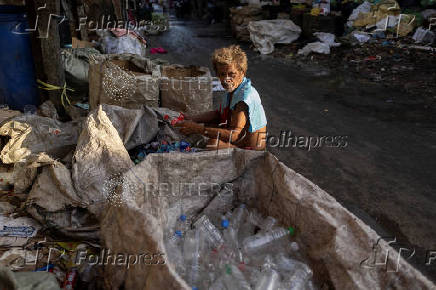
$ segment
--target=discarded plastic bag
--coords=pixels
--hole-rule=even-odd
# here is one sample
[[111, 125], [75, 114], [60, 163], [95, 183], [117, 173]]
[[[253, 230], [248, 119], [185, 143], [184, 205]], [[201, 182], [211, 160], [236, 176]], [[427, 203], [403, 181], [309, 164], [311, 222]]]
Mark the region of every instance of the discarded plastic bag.
[[46, 101], [42, 104], [39, 107], [39, 111], [42, 116], [45, 117], [57, 120], [59, 120], [59, 117], [56, 109], [53, 103], [49, 100], [47, 101]]
[[35, 272], [13, 272], [9, 269], [0, 265], [0, 288], [10, 290], [61, 290], [55, 276], [53, 273], [43, 271]]
[[28, 267], [33, 264], [34, 265], [37, 259], [37, 254], [38, 256], [37, 250], [33, 251], [26, 249], [14, 247], [8, 250], [0, 255], [0, 267], [5, 266], [12, 270], [21, 270], [24, 268]]
[[309, 43], [304, 47], [303, 48], [298, 50], [298, 54], [300, 55], [301, 54], [305, 56], [309, 55], [312, 52], [323, 54], [330, 54], [330, 47], [327, 43], [321, 42], [312, 42], [314, 43]]
[[365, 43], [372, 37], [363, 32], [355, 31], [356, 32], [352, 32], [351, 36], [352, 35], [360, 44]]
[[62, 123], [56, 120], [35, 115], [21, 115], [3, 124], [0, 128], [0, 135], [6, 136], [10, 136], [11, 138], [1, 151], [0, 156], [2, 162], [8, 164], [23, 161], [30, 155], [34, 155], [42, 152], [46, 152], [50, 156], [54, 158], [61, 158], [75, 147], [79, 133], [80, 128], [80, 124], [73, 122]]
[[248, 28], [250, 34], [250, 38], [257, 50], [262, 54], [269, 54], [273, 52], [275, 43], [291, 43], [297, 39], [298, 39], [301, 33], [301, 28], [293, 23], [291, 20], [281, 19], [277, 19], [273, 20], [267, 20], [253, 21], [249, 23]]
[[[260, 213], [274, 217], [282, 224], [296, 227], [296, 234], [313, 264], [317, 266], [314, 275], [314, 279], [338, 289], [351, 289], [357, 286], [363, 289], [405, 288], [410, 289], [430, 289], [436, 286], [413, 267], [370, 228], [358, 218], [345, 209], [331, 196], [314, 184], [279, 161], [271, 153], [236, 149], [192, 154], [175, 153], [171, 154], [151, 155], [123, 175], [125, 181], [135, 186], [122, 186], [120, 197], [124, 204], [112, 204], [105, 213], [101, 226], [103, 245], [113, 253], [129, 253], [140, 254], [146, 252], [167, 254], [163, 241], [163, 233], [177, 217], [182, 207], [187, 216], [194, 215], [204, 209], [217, 193], [216, 186], [231, 182], [238, 201], [245, 203], [249, 208], [257, 208]], [[143, 263], [133, 264], [133, 260], [120, 265], [105, 265], [105, 287], [116, 289], [123, 285], [125, 289], [191, 289], [180, 277], [173, 266], [168, 263], [150, 266]], [[375, 242], [379, 248], [378, 253], [397, 253], [391, 256], [387, 264], [400, 265], [396, 271], [387, 272], [385, 267], [371, 267], [371, 261], [375, 261], [373, 255]], [[162, 188], [161, 184], [171, 185]], [[182, 187], [183, 183], [192, 185]]]
[[312, 52], [314, 52], [324, 54], [330, 54], [330, 47], [335, 47], [340, 46], [340, 43], [336, 43], [335, 40], [335, 35], [330, 33], [321, 32], [317, 32], [313, 35], [317, 36], [320, 41], [321, 42], [315, 42], [307, 44], [306, 46], [301, 49], [298, 50], [298, 54], [302, 54], [302, 55], [306, 56]]
[[331, 47], [337, 47], [341, 45], [340, 43], [335, 42], [335, 35], [331, 33], [321, 32], [315, 32], [314, 35], [322, 42], [327, 44]]
[[431, 30], [425, 29], [421, 27], [418, 27], [414, 34], [412, 38], [414, 39], [416, 43], [427, 43], [431, 44], [434, 42], [435, 38], [435, 34]]
[[0, 246], [22, 246], [26, 244], [29, 238], [34, 237], [37, 233], [41, 227], [36, 221], [26, 217], [12, 218], [0, 215]]
[[124, 36], [118, 37], [114, 37], [111, 32], [103, 31], [100, 39], [101, 45], [105, 54], [122, 54], [126, 53], [135, 54], [141, 56], [146, 56], [146, 45], [137, 38], [128, 34]]

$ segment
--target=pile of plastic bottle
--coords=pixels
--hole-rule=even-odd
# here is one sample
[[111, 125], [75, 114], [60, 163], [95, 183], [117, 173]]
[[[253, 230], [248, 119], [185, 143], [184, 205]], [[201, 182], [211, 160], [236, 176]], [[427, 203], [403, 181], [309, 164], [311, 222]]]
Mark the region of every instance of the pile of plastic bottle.
[[225, 212], [213, 211], [202, 215], [191, 224], [183, 213], [179, 216], [175, 225], [166, 235], [167, 263], [172, 264], [178, 273], [194, 289], [208, 289], [212, 290], [231, 289], [282, 290], [287, 289], [315, 289], [312, 280], [312, 272], [294, 239], [294, 229], [291, 227], [287, 229], [279, 226], [276, 219], [270, 216], [263, 218], [255, 209], [249, 210], [242, 204], [232, 211]]
[[144, 160], [147, 155], [153, 153], [162, 153], [179, 152], [183, 152], [187, 153], [196, 152], [198, 148], [192, 148], [190, 143], [185, 141], [169, 142], [163, 140], [160, 142], [153, 142], [143, 145], [138, 146], [130, 152], [131, 158], [136, 164]]

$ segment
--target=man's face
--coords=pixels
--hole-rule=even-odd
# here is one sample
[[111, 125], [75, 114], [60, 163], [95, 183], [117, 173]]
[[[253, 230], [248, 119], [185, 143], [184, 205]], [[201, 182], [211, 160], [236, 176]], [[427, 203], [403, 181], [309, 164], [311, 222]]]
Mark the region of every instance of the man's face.
[[223, 65], [218, 64], [216, 68], [217, 68], [217, 75], [224, 89], [228, 92], [233, 92], [241, 83], [244, 77], [244, 75], [241, 71], [236, 68], [236, 65], [232, 64], [233, 65]]

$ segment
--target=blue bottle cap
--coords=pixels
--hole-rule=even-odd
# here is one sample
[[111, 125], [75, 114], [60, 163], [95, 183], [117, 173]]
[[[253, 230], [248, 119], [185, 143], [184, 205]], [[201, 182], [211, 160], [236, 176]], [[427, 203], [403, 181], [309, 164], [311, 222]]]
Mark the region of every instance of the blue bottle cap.
[[194, 287], [196, 286], [192, 287], [192, 290], [198, 290], [198, 287]]
[[224, 228], [228, 228], [229, 224], [229, 220], [225, 219], [221, 221], [221, 226]]
[[180, 217], [181, 222], [182, 221], [186, 221], [186, 217], [187, 219], [186, 215], [182, 214]]
[[176, 230], [175, 233], [177, 236], [181, 237], [182, 236], [182, 232], [180, 230]]

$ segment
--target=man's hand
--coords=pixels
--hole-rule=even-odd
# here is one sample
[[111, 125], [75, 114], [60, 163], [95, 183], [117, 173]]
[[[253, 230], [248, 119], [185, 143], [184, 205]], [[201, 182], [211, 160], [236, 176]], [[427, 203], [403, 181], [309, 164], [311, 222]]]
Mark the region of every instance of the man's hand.
[[203, 124], [199, 124], [195, 122], [191, 121], [182, 121], [184, 122], [179, 122], [174, 125], [174, 127], [180, 127], [180, 132], [185, 135], [198, 134], [203, 134], [204, 130], [204, 126]]

